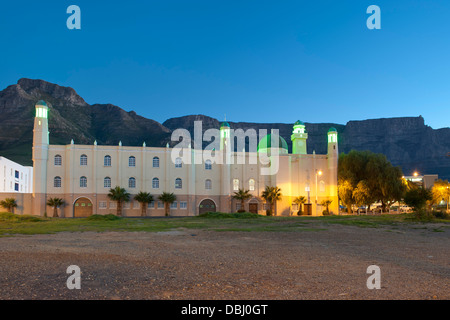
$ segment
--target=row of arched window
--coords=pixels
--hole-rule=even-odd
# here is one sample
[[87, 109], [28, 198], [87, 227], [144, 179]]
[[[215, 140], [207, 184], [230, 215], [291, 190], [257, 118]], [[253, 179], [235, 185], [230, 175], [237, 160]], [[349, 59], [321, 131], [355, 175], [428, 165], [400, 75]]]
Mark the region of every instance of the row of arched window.
[[[61, 177], [57, 176], [54, 179], [54, 188], [58, 188], [62, 187], [62, 181]], [[152, 188], [155, 189], [159, 189], [160, 185], [160, 180], [156, 177], [152, 179]], [[131, 188], [136, 188], [136, 178], [132, 177], [130, 177], [128, 181], [128, 187]], [[82, 188], [86, 188], [87, 186], [87, 179], [85, 176], [81, 176], [83, 177], [80, 177], [80, 187]], [[111, 178], [109, 177], [105, 177], [104, 180], [104, 187], [107, 188], [111, 188], [112, 184], [111, 183]], [[175, 188], [178, 189], [182, 189], [182, 187], [183, 183], [181, 178], [177, 178], [176, 180], [175, 178]], [[208, 180], [205, 180], [205, 189], [212, 189], [212, 182], [210, 179], [206, 179]]]
[[[112, 162], [111, 157], [110, 155], [106, 155], [105, 157], [104, 155], [104, 167], [108, 167], [112, 166]], [[80, 156], [80, 165], [83, 166], [87, 166], [88, 160], [88, 156], [84, 154]], [[160, 161], [159, 157], [154, 156], [152, 160], [152, 165], [155, 169], [160, 167]], [[60, 155], [55, 155], [54, 158], [54, 165], [57, 166], [61, 166], [62, 164], [62, 156]], [[131, 167], [135, 167], [136, 165], [136, 159], [134, 156], [130, 156], [128, 160], [128, 166]], [[205, 170], [212, 170], [212, 163], [210, 160], [206, 160], [205, 163]], [[176, 158], [175, 165], [176, 168], [182, 168], [182, 159], [180, 158]]]

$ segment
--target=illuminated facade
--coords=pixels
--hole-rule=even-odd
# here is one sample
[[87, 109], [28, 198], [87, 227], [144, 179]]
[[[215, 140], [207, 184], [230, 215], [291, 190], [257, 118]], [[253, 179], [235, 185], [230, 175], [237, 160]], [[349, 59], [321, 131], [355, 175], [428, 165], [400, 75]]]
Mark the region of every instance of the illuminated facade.
[[[298, 209], [293, 203], [294, 198], [304, 195], [308, 200], [307, 208], [312, 215], [321, 215], [324, 208], [315, 204], [325, 200], [332, 200], [330, 211], [338, 214], [337, 177], [338, 145], [337, 140], [337, 132], [333, 127], [328, 133], [328, 153], [323, 155], [311, 154], [306, 153], [307, 134], [303, 122], [297, 121], [294, 126], [292, 136], [293, 152], [289, 155], [286, 142], [280, 137], [278, 152], [279, 169], [271, 175], [260, 174], [267, 165], [260, 162], [251, 163], [250, 158], [272, 151], [270, 135], [260, 140], [257, 153], [230, 151], [232, 132], [228, 123], [222, 123], [220, 130], [220, 150], [215, 151], [224, 159], [233, 159], [232, 163], [225, 161], [221, 164], [208, 161], [197, 164], [184, 163], [181, 159], [172, 160], [172, 148], [148, 147], [144, 143], [142, 147], [114, 146], [86, 145], [76, 145], [73, 141], [68, 145], [50, 145], [48, 129], [48, 108], [44, 100], [36, 104], [36, 115], [34, 125], [33, 154], [33, 165], [34, 169], [32, 205], [30, 213], [40, 216], [52, 209], [45, 205], [49, 197], [63, 198], [66, 204], [60, 211], [60, 216], [69, 217], [116, 213], [116, 203], [108, 198], [109, 190], [117, 186], [123, 187], [132, 195], [131, 201], [124, 206], [122, 215], [127, 216], [139, 216], [141, 212], [140, 204], [132, 199], [139, 191], [150, 192], [156, 200], [148, 205], [147, 216], [164, 216], [164, 206], [157, 198], [163, 192], [173, 192], [176, 196], [176, 201], [171, 207], [171, 215], [191, 216], [208, 211], [234, 212], [240, 209], [240, 202], [232, 198], [233, 193], [239, 189], [249, 190], [253, 197], [244, 203], [246, 211], [264, 214], [267, 205], [260, 196], [267, 185], [281, 187], [282, 199], [276, 203], [276, 215], [289, 215], [296, 214]], [[191, 150], [193, 160], [202, 150]]]

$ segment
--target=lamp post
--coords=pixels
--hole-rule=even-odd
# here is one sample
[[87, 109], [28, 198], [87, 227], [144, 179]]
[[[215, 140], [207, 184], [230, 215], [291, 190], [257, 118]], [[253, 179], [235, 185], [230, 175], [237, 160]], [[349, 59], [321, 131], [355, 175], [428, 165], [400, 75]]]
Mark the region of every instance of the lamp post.
[[316, 187], [315, 185], [316, 189], [315, 196], [316, 200], [315, 198], [316, 208], [316, 215], [319, 215], [317, 214], [318, 208], [318, 176], [321, 176], [322, 175], [322, 171], [320, 170], [316, 170]]

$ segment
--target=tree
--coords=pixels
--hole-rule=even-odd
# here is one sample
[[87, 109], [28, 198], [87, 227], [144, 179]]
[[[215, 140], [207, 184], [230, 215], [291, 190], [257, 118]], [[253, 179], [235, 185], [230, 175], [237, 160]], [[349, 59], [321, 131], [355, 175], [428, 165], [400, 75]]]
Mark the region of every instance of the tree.
[[170, 206], [176, 199], [176, 195], [175, 197], [174, 193], [163, 192], [158, 198], [160, 200], [164, 203], [165, 211], [165, 216], [169, 216], [170, 212]]
[[382, 204], [383, 211], [396, 201], [400, 201], [406, 189], [401, 169], [392, 165], [383, 154], [376, 154], [369, 151], [357, 151], [353, 150], [346, 154], [339, 155], [338, 170], [338, 192], [341, 200], [347, 207], [350, 214], [352, 212], [351, 208], [353, 204], [367, 202], [369, 204], [379, 200]]
[[58, 217], [57, 209], [65, 204], [64, 200], [60, 198], [49, 198], [47, 201], [47, 205], [53, 207], [54, 212], [53, 213], [53, 217]]
[[433, 186], [431, 190], [432, 194], [432, 201], [431, 199], [432, 204], [439, 204], [443, 199], [447, 204], [447, 211], [449, 210], [450, 190], [450, 183], [446, 180], [438, 179], [440, 180], [435, 181]]
[[268, 215], [270, 215], [274, 214], [274, 206], [276, 202], [276, 201], [281, 200], [281, 189], [277, 187], [272, 187], [266, 186], [265, 190], [262, 193], [261, 197], [266, 200], [266, 201], [270, 206], [270, 211], [266, 213], [268, 213]]
[[416, 211], [424, 208], [427, 202], [427, 201], [432, 200], [432, 193], [429, 189], [419, 188], [416, 188], [408, 190], [405, 194], [404, 199], [405, 203]]
[[15, 208], [17, 207], [17, 203], [15, 199], [13, 198], [5, 198], [5, 200], [0, 201], [0, 206], [1, 206], [10, 212], [13, 213], [14, 209]]
[[150, 193], [141, 191], [133, 198], [141, 204], [141, 216], [146, 216], [146, 211], [148, 204], [149, 203], [153, 202], [153, 197]]
[[371, 191], [366, 180], [363, 180], [358, 183], [356, 188], [353, 192], [354, 201], [358, 207], [362, 206], [366, 206], [366, 215], [367, 213], [369, 208], [372, 203], [376, 201]]
[[117, 201], [117, 216], [121, 216], [122, 214], [122, 203], [125, 202], [129, 202], [130, 200], [130, 194], [124, 189], [126, 188], [121, 188], [120, 186], [116, 186], [115, 188], [110, 189], [108, 196], [111, 200], [116, 201]]
[[245, 210], [245, 200], [251, 199], [252, 195], [249, 190], [241, 189], [240, 189], [232, 195], [233, 198], [237, 200], [241, 201], [241, 209], [238, 211], [244, 212]]
[[347, 208], [347, 212], [350, 214], [353, 213], [352, 208], [353, 202], [354, 204], [353, 193], [353, 189], [352, 185], [350, 181], [343, 178], [339, 178], [338, 183], [338, 192], [339, 198], [342, 202]]
[[326, 209], [324, 211], [326, 215], [329, 215], [330, 214], [329, 207], [329, 206], [332, 202], [332, 200], [323, 200], [320, 204], [320, 205], [325, 207]]
[[293, 203], [297, 204], [299, 209], [298, 214], [299, 216], [303, 211], [302, 205], [306, 203], [307, 199], [305, 196], [300, 196], [296, 197], [293, 201]]

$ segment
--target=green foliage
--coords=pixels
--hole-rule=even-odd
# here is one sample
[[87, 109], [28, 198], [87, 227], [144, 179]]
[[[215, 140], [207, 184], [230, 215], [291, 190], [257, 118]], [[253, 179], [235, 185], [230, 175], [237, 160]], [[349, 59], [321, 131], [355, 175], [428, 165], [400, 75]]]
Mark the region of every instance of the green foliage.
[[329, 206], [333, 201], [331, 200], [325, 200], [321, 201], [320, 205], [325, 207], [326, 209], [322, 212], [324, 216], [325, 215], [330, 215]]
[[198, 217], [205, 218], [226, 219], [231, 218], [240, 219], [257, 218], [261, 217], [258, 214], [246, 212], [231, 213], [213, 212], [209, 212], [199, 215]]
[[450, 214], [449, 214], [442, 210], [438, 210], [433, 212], [433, 216], [437, 219], [450, 219]]
[[164, 192], [157, 198], [160, 200], [164, 203], [165, 209], [165, 215], [169, 217], [170, 205], [171, 204], [176, 201], [176, 196], [174, 193]]
[[130, 195], [126, 190], [125, 188], [121, 188], [120, 186], [116, 186], [115, 188], [111, 188], [108, 194], [108, 196], [111, 200], [116, 201], [117, 201], [117, 215], [120, 216], [122, 215], [122, 203], [125, 202], [129, 202], [130, 200]]
[[414, 220], [421, 221], [429, 221], [433, 220], [434, 216], [430, 211], [423, 209], [419, 209], [412, 213], [413, 217]]
[[0, 213], [0, 221], [7, 222], [36, 222], [45, 221], [45, 219], [36, 216], [26, 215], [18, 215], [11, 213], [7, 212], [9, 213]]
[[405, 204], [412, 208], [414, 209], [412, 210], [418, 211], [422, 210], [426, 205], [427, 201], [433, 200], [432, 199], [432, 194], [430, 190], [422, 188], [414, 188], [405, 192], [404, 200]]
[[231, 197], [235, 199], [241, 201], [241, 209], [237, 211], [240, 212], [245, 212], [245, 208], [244, 210], [245, 204], [245, 200], [252, 198], [252, 195], [249, 190], [241, 189], [237, 190], [239, 191], [234, 192], [233, 196]]
[[369, 151], [357, 151], [353, 150], [346, 154], [341, 154], [339, 158], [338, 167], [338, 192], [340, 200], [346, 205], [350, 214], [352, 205], [369, 205], [377, 201], [382, 202], [383, 211], [394, 202], [401, 200], [406, 188], [402, 178], [401, 168], [392, 166], [392, 165], [383, 154], [376, 154]]
[[103, 215], [95, 214], [86, 218], [87, 220], [92, 221], [114, 221], [122, 219], [122, 218], [116, 215], [111, 214]]
[[141, 191], [133, 198], [140, 203], [141, 203], [141, 216], [145, 216], [146, 214], [146, 209], [149, 202], [150, 204], [153, 200], [153, 196], [150, 193]]
[[[280, 188], [276, 187], [274, 187], [266, 186], [264, 191], [262, 193], [261, 197], [270, 205], [270, 209], [266, 211], [267, 215], [270, 215], [274, 214], [274, 208], [275, 202], [281, 200], [282, 195], [281, 190]], [[270, 214], [269, 214], [269, 210], [270, 212]]]
[[65, 203], [63, 199], [61, 198], [49, 198], [47, 201], [47, 205], [52, 207], [54, 208], [54, 212], [53, 217], [58, 217], [57, 210], [57, 208], [63, 206]]
[[0, 206], [4, 208], [10, 212], [13, 212], [13, 209], [17, 207], [17, 203], [15, 199], [13, 198], [7, 198], [4, 200], [0, 201]]

